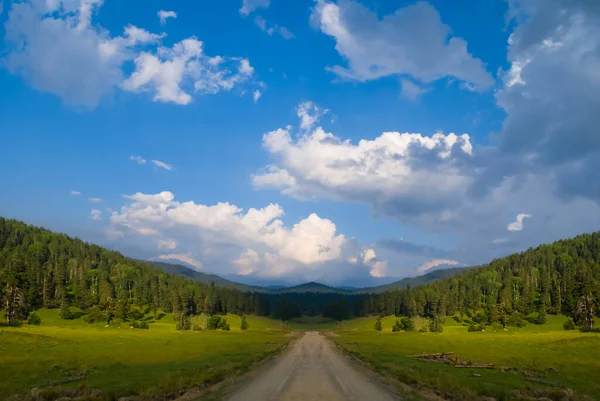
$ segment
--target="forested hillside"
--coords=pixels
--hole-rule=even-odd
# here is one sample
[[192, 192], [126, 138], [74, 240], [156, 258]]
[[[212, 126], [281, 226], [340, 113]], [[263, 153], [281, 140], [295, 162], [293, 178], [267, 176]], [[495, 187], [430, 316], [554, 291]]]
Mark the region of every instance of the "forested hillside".
[[75, 306], [85, 310], [100, 309], [109, 321], [112, 315], [127, 314], [131, 305], [144, 306], [154, 310], [160, 309], [182, 316], [204, 312], [212, 315], [220, 313], [249, 314], [268, 314], [268, 305], [253, 293], [244, 293], [238, 290], [207, 285], [175, 274], [166, 273], [146, 263], [125, 257], [119, 253], [102, 248], [62, 234], [53, 233], [44, 229], [27, 225], [19, 221], [0, 218], [0, 295], [8, 322], [25, 319], [28, 311], [38, 307], [54, 308], [59, 307], [68, 314], [69, 306]]
[[358, 315], [391, 314], [410, 316], [449, 316], [461, 312], [476, 313], [483, 310], [482, 320], [489, 322], [506, 322], [512, 315], [515, 320], [537, 311], [542, 324], [547, 313], [562, 313], [575, 318], [577, 323], [583, 326], [590, 326], [598, 310], [600, 295], [600, 233], [596, 232], [557, 242], [495, 260], [487, 265], [467, 270], [458, 275], [419, 287], [385, 292], [356, 299], [356, 311]]

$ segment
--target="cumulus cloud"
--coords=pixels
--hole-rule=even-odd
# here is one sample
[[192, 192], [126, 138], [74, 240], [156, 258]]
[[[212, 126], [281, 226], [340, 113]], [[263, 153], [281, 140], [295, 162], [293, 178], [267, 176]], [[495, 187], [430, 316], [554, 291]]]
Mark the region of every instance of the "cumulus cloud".
[[152, 160], [151, 162], [157, 167], [164, 169], [168, 171], [172, 171], [174, 168], [173, 166], [167, 163], [163, 162], [159, 160]]
[[514, 168], [525, 169], [540, 169], [552, 175], [551, 186], [557, 195], [564, 198], [582, 196], [591, 199], [600, 199], [600, 182], [594, 177], [600, 166], [600, 141], [597, 112], [600, 108], [600, 30], [600, 8], [597, 2], [581, 0], [551, 0], [542, 2], [535, 0], [522, 0], [517, 2], [511, 2], [510, 14], [516, 26], [509, 39], [508, 60], [511, 66], [503, 75], [504, 87], [497, 94], [497, 103], [508, 114], [497, 138], [502, 155], [513, 156], [518, 163]]
[[140, 156], [132, 156], [134, 155], [130, 156], [130, 160], [134, 161], [139, 164], [146, 164], [147, 162], [147, 160]]
[[365, 82], [393, 75], [410, 75], [413, 79], [423, 82], [430, 82], [446, 77], [452, 77], [464, 82], [466, 87], [475, 90], [486, 90], [494, 84], [494, 79], [485, 69], [483, 62], [468, 52], [466, 40], [451, 35], [451, 28], [443, 23], [437, 10], [427, 2], [418, 2], [398, 9], [393, 13], [380, 18], [372, 11], [357, 1], [349, 0], [341, 0], [336, 3], [326, 0], [317, 0], [311, 16], [311, 22], [318, 29], [335, 39], [337, 52], [347, 61], [348, 67], [338, 65], [326, 68], [343, 79]]
[[[192, 101], [192, 94], [213, 94], [223, 90], [230, 90], [248, 80], [252, 74], [239, 70], [248, 64], [247, 60], [233, 57], [207, 56], [202, 50], [202, 42], [192, 37], [177, 43], [171, 48], [160, 46], [160, 42], [167, 35], [152, 33], [132, 25], [125, 26], [121, 36], [112, 36], [108, 30], [91, 21], [93, 16], [103, 4], [103, 0], [64, 0], [48, 1], [29, 0], [12, 3], [8, 20], [5, 25], [6, 56], [2, 62], [11, 73], [20, 75], [35, 89], [57, 95], [67, 104], [92, 108], [117, 88], [132, 92], [151, 92], [155, 101], [168, 102], [185, 105]], [[133, 60], [136, 68], [130, 76], [126, 76], [124, 65]]]
[[270, 0], [242, 0], [242, 6], [239, 10], [239, 13], [245, 16], [247, 16], [258, 8], [268, 8], [270, 5]]
[[423, 264], [422, 265], [418, 267], [416, 271], [421, 274], [425, 273], [430, 270], [436, 267], [445, 265], [450, 266], [455, 266], [460, 264], [460, 262], [454, 260], [442, 259], [436, 259]]
[[260, 98], [262, 95], [262, 94], [259, 90], [255, 90], [253, 94], [253, 99], [254, 103], [257, 103]]
[[[317, 271], [326, 263], [344, 259], [350, 256], [350, 252], [360, 252], [344, 235], [336, 233], [336, 225], [331, 221], [312, 214], [287, 228], [280, 218], [283, 214], [283, 209], [278, 204], [271, 204], [261, 209], [252, 208], [245, 211], [234, 205], [227, 203], [220, 203], [210, 206], [198, 204], [192, 201], [182, 202], [176, 201], [173, 193], [165, 191], [154, 195], [138, 193], [124, 197], [130, 202], [111, 215], [111, 230], [132, 237], [144, 235], [154, 235], [159, 241], [177, 241], [177, 248], [193, 247], [193, 249], [211, 249], [211, 257], [227, 258], [233, 250], [242, 248], [237, 252], [238, 257], [228, 259], [237, 270], [250, 275], [250, 271], [265, 275], [278, 276], [288, 273], [302, 271]], [[381, 262], [375, 270], [382, 271]]]
[[531, 218], [532, 216], [528, 214], [518, 214], [515, 221], [511, 223], [507, 226], [507, 230], [512, 231], [522, 231], [524, 227], [523, 222], [525, 218]]
[[189, 38], [175, 44], [172, 48], [160, 47], [155, 54], [143, 52], [134, 59], [135, 71], [120, 85], [123, 90], [135, 92], [149, 92], [154, 93], [153, 100], [160, 102], [170, 102], [182, 105], [188, 105], [192, 100], [192, 95], [184, 87], [186, 81], [193, 82], [193, 92], [201, 94], [215, 94], [221, 91], [230, 91], [240, 84], [247, 81], [252, 77], [254, 70], [246, 58], [236, 58], [230, 59], [219, 56], [210, 57], [204, 54], [202, 42], [195, 38]]
[[173, 260], [182, 262], [192, 266], [199, 270], [203, 268], [203, 264], [199, 261], [193, 258], [190, 253], [186, 254], [166, 254], [160, 255], [153, 259], [158, 260], [162, 260], [173, 261]]
[[301, 132], [294, 136], [290, 126], [266, 133], [263, 137], [263, 147], [276, 158], [277, 163], [267, 166], [253, 176], [253, 185], [258, 188], [276, 188], [289, 195], [303, 199], [322, 197], [338, 200], [347, 200], [371, 203], [380, 213], [410, 216], [435, 211], [438, 219], [451, 219], [454, 205], [461, 200], [472, 181], [471, 172], [461, 167], [473, 156], [469, 134], [444, 134], [439, 132], [429, 137], [416, 133], [385, 132], [373, 140], [361, 140], [356, 144], [324, 131], [322, 127], [315, 126], [319, 109], [311, 103], [303, 103], [298, 108]]
[[90, 218], [95, 221], [100, 220], [102, 212], [100, 210], [96, 209], [92, 209], [90, 213]]
[[159, 19], [160, 19], [161, 25], [165, 25], [167, 21], [168, 18], [177, 18], [177, 13], [173, 11], [168, 11], [160, 10], [157, 15], [158, 15]]

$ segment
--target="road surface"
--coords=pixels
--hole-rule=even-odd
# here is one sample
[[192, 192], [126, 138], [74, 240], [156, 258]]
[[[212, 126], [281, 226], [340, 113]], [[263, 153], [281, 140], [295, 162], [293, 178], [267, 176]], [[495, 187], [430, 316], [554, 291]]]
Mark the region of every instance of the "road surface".
[[241, 387], [234, 395], [224, 398], [229, 401], [315, 401], [319, 400], [330, 401], [359, 401], [363, 400], [374, 401], [391, 401], [396, 399], [385, 391], [382, 385], [378, 384], [343, 354], [328, 340], [322, 334], [315, 332], [307, 332], [303, 337], [293, 342], [288, 349], [280, 355], [260, 374], [255, 378]]

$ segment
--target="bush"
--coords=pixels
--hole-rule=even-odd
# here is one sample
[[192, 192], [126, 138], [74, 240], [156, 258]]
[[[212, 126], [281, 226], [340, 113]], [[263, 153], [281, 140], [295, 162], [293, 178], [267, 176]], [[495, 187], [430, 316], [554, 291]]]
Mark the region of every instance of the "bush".
[[84, 315], [83, 319], [86, 323], [90, 323], [106, 322], [107, 320], [106, 315], [97, 307], [93, 307], [88, 311], [86, 315]]
[[70, 311], [69, 304], [66, 298], [66, 297], [62, 299], [61, 305], [59, 311], [59, 318], [67, 320], [73, 319], [73, 315]]
[[484, 326], [480, 324], [473, 324], [468, 327], [468, 332], [481, 332], [484, 330]]
[[149, 324], [145, 321], [134, 321], [132, 325], [133, 328], [138, 329], [149, 329]]
[[210, 330], [215, 330], [220, 327], [219, 326], [221, 319], [221, 317], [217, 315], [213, 315], [215, 316], [211, 316], [207, 323], [207, 329]]
[[185, 331], [187, 331], [191, 329], [191, 322], [190, 320], [185, 314], [181, 313], [178, 317], [176, 325], [176, 330]]
[[249, 326], [247, 320], [245, 316], [242, 316], [241, 324], [240, 328], [242, 331], [247, 330]]
[[517, 327], [519, 328], [524, 327], [527, 325], [527, 321], [524, 319], [522, 314], [518, 312], [514, 311], [506, 320], [506, 325], [509, 326]]
[[31, 312], [28, 317], [27, 321], [29, 325], [35, 325], [37, 326], [41, 324], [41, 318], [35, 312]]
[[443, 330], [442, 322], [438, 316], [434, 316], [431, 320], [430, 322], [429, 329], [432, 332], [437, 333], [441, 333]]
[[113, 326], [120, 328], [124, 323], [124, 321], [123, 320], [119, 318], [114, 318], [116, 319], [111, 320], [110, 325]]
[[414, 320], [408, 317], [402, 317], [401, 319], [401, 323], [404, 328], [404, 330], [408, 332], [412, 332], [415, 331], [415, 325]]
[[403, 325], [402, 324], [399, 320], [397, 320], [392, 328], [392, 332], [398, 332], [404, 329]]
[[230, 329], [230, 327], [226, 320], [226, 318], [222, 317], [221, 317], [219, 322], [217, 326], [217, 328], [222, 330], [229, 331]]
[[381, 332], [383, 328], [382, 327], [381, 317], [377, 317], [377, 319], [375, 323], [375, 330], [379, 332]]
[[568, 319], [563, 325], [564, 330], [574, 330], [575, 328], [575, 324], [573, 320], [572, 319]]

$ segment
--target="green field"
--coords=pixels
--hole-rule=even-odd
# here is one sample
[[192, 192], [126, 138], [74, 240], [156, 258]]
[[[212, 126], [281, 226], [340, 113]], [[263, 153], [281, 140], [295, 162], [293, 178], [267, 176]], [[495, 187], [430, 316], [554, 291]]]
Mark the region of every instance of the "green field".
[[[600, 391], [600, 334], [563, 330], [562, 325], [566, 317], [549, 315], [547, 325], [529, 325], [523, 328], [481, 332], [467, 332], [467, 328], [450, 318], [445, 321], [443, 334], [404, 332], [392, 333], [391, 329], [397, 318], [389, 317], [383, 318], [383, 331], [380, 335], [374, 330], [375, 318], [364, 318], [344, 322], [333, 338], [343, 349], [369, 363], [376, 370], [406, 383], [436, 390], [440, 393], [466, 399], [474, 399], [480, 396], [490, 396], [499, 399], [519, 399], [514, 390], [520, 390], [522, 394], [536, 395], [533, 399], [543, 396], [552, 399], [562, 399], [564, 391], [555, 389], [570, 388], [577, 394], [591, 396], [596, 400]], [[462, 359], [480, 363], [495, 363], [498, 369], [459, 369], [447, 364], [420, 361], [406, 357], [414, 354], [453, 352]], [[517, 368], [503, 372], [500, 367]]]
[[102, 324], [87, 324], [80, 319], [62, 320], [57, 317], [59, 310], [41, 310], [37, 312], [43, 320], [41, 326], [0, 327], [0, 399], [4, 399], [13, 394], [29, 394], [32, 388], [50, 386], [63, 381], [74, 380], [64, 386], [79, 386], [83, 384], [91, 388], [103, 390], [110, 398], [136, 394], [157, 395], [217, 382], [226, 376], [246, 370], [251, 364], [278, 350], [288, 341], [289, 337], [281, 328], [281, 323], [264, 318], [248, 317], [249, 331], [240, 331], [240, 316], [228, 315], [227, 319], [231, 327], [231, 332], [215, 331], [181, 332], [175, 331], [175, 323], [169, 314], [150, 324], [150, 330], [130, 329], [126, 323], [121, 328], [111, 327], [107, 328]]

